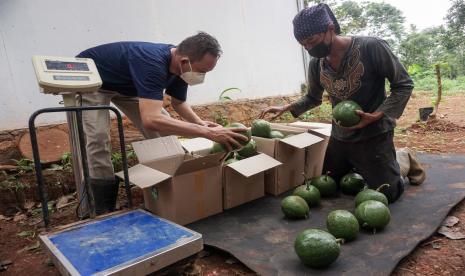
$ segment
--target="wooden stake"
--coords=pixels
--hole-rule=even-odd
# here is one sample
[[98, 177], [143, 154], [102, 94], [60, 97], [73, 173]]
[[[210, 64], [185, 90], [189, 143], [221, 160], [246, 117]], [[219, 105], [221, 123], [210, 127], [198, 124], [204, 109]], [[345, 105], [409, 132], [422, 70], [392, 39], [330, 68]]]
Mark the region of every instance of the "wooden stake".
[[441, 78], [440, 65], [438, 64], [435, 65], [437, 79], [438, 87], [437, 98], [435, 104], [434, 110], [432, 114], [430, 116], [431, 118], [435, 118], [438, 113], [438, 107], [441, 99], [442, 93], [442, 83]]

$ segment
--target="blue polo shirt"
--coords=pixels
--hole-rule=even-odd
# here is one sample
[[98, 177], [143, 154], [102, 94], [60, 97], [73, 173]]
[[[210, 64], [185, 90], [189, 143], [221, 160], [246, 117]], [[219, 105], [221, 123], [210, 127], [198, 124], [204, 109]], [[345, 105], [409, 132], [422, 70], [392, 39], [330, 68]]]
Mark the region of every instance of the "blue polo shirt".
[[76, 57], [89, 58], [93, 59], [96, 65], [103, 82], [102, 89], [114, 91], [118, 92], [124, 95], [157, 100], [163, 100], [163, 93], [165, 89], [167, 94], [181, 101], [186, 101], [187, 91], [187, 83], [182, 80], [179, 76], [174, 75], [169, 72], [169, 67], [171, 59], [171, 54], [170, 50], [175, 46], [168, 44], [160, 44], [145, 42], [116, 42], [93, 47], [82, 52]]

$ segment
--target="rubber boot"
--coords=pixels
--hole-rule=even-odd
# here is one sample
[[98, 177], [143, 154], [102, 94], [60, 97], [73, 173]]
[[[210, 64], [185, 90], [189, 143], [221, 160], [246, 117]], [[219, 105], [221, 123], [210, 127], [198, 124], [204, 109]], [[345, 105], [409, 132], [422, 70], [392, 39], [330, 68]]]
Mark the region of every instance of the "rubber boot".
[[115, 211], [119, 187], [120, 182], [119, 178], [115, 177], [115, 179], [112, 185], [107, 188], [109, 188], [107, 193], [106, 194], [106, 198], [105, 203], [106, 201], [106, 206], [109, 212], [111, 212]]
[[119, 185], [119, 180], [115, 179], [110, 180], [106, 179], [91, 179], [90, 184], [93, 192], [95, 203], [95, 207], [96, 215], [100, 215], [105, 213], [114, 211], [116, 203]]

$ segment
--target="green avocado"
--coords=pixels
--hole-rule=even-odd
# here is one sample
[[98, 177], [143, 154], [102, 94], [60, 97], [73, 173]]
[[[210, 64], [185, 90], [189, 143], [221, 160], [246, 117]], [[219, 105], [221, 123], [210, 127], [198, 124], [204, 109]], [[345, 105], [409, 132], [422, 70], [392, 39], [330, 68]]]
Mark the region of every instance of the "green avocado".
[[349, 127], [354, 126], [360, 122], [361, 118], [355, 111], [357, 110], [361, 110], [362, 112], [362, 108], [356, 102], [348, 100], [344, 101], [342, 101], [337, 104], [333, 109], [332, 113], [334, 121], [339, 125], [343, 126], [344, 127]]
[[360, 174], [354, 173], [350, 173], [343, 176], [340, 181], [340, 185], [341, 191], [345, 194], [351, 195], [355, 195], [364, 189], [365, 185], [364, 179], [363, 178]]
[[363, 202], [369, 200], [374, 200], [379, 201], [388, 206], [388, 200], [386, 196], [382, 193], [378, 191], [385, 187], [390, 185], [388, 184], [383, 184], [376, 190], [371, 189], [367, 189], [363, 190], [356, 195], [355, 200], [355, 205], [356, 207], [362, 203]]
[[270, 133], [270, 138], [275, 139], [281, 139], [285, 138], [285, 135], [281, 132], [276, 130], [272, 130]]
[[368, 200], [363, 202], [356, 208], [355, 215], [360, 224], [363, 228], [376, 230], [380, 230], [384, 228], [389, 223], [390, 219], [390, 213], [389, 209], [386, 205], [381, 202], [373, 200]]
[[285, 216], [285, 217], [293, 219], [299, 219], [308, 217], [309, 213], [309, 207], [305, 200], [298, 196], [291, 195], [284, 198], [281, 203], [281, 209]]
[[307, 229], [298, 234], [295, 240], [294, 245], [295, 252], [303, 263], [308, 266], [314, 268], [320, 268], [327, 267], [337, 259], [340, 253], [340, 246], [337, 239], [329, 233], [318, 229]]
[[261, 119], [257, 120], [255, 120], [252, 122], [251, 131], [252, 135], [254, 136], [266, 138], [270, 138], [271, 134], [271, 126], [269, 122], [265, 120]]
[[331, 177], [327, 175], [322, 175], [317, 177], [316, 177], [311, 180], [311, 185], [315, 186], [319, 191], [322, 197], [326, 197], [331, 196], [335, 194], [337, 190], [337, 185], [334, 179]]
[[335, 210], [330, 212], [327, 218], [326, 224], [329, 232], [337, 238], [344, 239], [346, 241], [350, 241], [355, 239], [359, 231], [359, 225], [358, 221], [354, 215], [350, 212], [346, 210]]
[[310, 181], [306, 181], [309, 183], [307, 184], [301, 185], [296, 188], [293, 193], [293, 195], [299, 196], [303, 198], [307, 203], [309, 207], [319, 206], [321, 200], [321, 196], [319, 190], [314, 186], [309, 184]]

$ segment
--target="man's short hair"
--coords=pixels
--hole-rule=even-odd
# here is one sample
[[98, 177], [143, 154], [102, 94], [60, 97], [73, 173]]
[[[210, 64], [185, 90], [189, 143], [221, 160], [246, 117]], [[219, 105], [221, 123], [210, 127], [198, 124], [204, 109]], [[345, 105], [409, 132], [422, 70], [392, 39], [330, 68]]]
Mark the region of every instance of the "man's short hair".
[[179, 54], [188, 56], [191, 62], [195, 62], [201, 60], [206, 54], [210, 54], [216, 57], [220, 56], [222, 52], [221, 47], [218, 42], [216, 38], [204, 32], [200, 32], [195, 35], [189, 37], [185, 39], [177, 46], [177, 50]]

